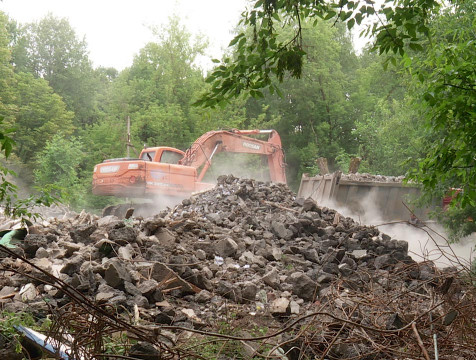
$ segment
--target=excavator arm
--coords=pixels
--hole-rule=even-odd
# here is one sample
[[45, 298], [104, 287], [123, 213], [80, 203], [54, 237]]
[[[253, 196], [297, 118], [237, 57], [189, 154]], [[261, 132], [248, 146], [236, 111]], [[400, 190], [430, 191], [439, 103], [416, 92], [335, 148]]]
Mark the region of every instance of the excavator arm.
[[[222, 130], [207, 132], [195, 141], [189, 149], [185, 152], [185, 156], [180, 160], [179, 164], [193, 167], [197, 169], [201, 168], [197, 181], [201, 182], [212, 162], [214, 155], [219, 152], [245, 153], [252, 154], [263, 155], [267, 156], [268, 163], [271, 181], [276, 182], [286, 183], [284, 155], [279, 134], [274, 130]], [[268, 134], [267, 141], [253, 138], [248, 135], [259, 135], [261, 134]]]

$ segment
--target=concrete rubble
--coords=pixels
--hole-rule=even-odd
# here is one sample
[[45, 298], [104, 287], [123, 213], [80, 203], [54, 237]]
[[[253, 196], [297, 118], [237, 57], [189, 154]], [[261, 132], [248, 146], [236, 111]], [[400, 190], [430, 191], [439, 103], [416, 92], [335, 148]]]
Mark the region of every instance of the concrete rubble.
[[391, 183], [393, 182], [398, 183], [402, 183], [405, 177], [406, 176], [395, 176], [377, 175], [366, 173], [350, 173], [346, 174], [342, 174], [341, 177], [342, 180], [352, 181], [367, 182], [374, 182]]
[[[86, 213], [50, 218], [35, 225], [35, 234], [29, 233], [16, 251], [37, 266], [51, 273], [94, 301], [133, 313], [136, 309], [139, 321], [150, 324], [169, 325], [191, 329], [216, 329], [216, 324], [230, 318], [230, 313], [248, 323], [273, 329], [284, 327], [291, 320], [324, 310], [336, 318], [346, 318], [349, 323], [360, 323], [387, 331], [405, 326], [414, 313], [428, 311], [443, 280], [457, 270], [446, 270], [445, 275], [430, 262], [416, 263], [408, 253], [408, 242], [398, 239], [392, 239], [375, 228], [361, 225], [329, 208], [321, 207], [309, 200], [297, 199], [288, 186], [222, 176], [214, 189], [183, 200], [182, 204], [149, 217], [140, 217], [121, 220], [114, 216], [100, 217]], [[1, 254], [3, 275], [0, 279], [0, 305], [3, 310], [14, 312], [29, 310], [41, 317], [52, 307], [62, 307], [70, 301], [62, 290], [43, 283], [41, 273], [18, 260]], [[329, 345], [328, 358], [393, 358], [382, 350], [377, 357], [358, 357], [374, 349], [362, 334], [360, 343], [353, 342], [349, 325], [345, 331], [332, 328], [337, 322], [326, 316], [317, 323], [326, 326], [312, 342]], [[308, 339], [303, 337], [271, 350], [275, 352], [286, 351], [288, 359], [299, 358], [295, 353]], [[392, 298], [386, 308], [382, 304], [381, 315], [372, 314], [378, 301]], [[330, 342], [328, 333], [349, 340]], [[287, 334], [276, 337], [276, 344], [289, 338]], [[434, 308], [441, 318], [447, 309]], [[309, 357], [315, 351], [310, 344]], [[408, 305], [409, 298], [418, 302]], [[386, 313], [390, 305], [394, 312]], [[370, 323], [375, 316], [379, 322]]]

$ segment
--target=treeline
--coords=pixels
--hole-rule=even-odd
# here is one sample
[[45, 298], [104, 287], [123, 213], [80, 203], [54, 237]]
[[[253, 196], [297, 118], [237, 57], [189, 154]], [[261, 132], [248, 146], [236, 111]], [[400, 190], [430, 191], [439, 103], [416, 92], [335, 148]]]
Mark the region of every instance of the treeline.
[[192, 105], [209, 85], [205, 82], [206, 74], [197, 64], [197, 58], [205, 54], [206, 42], [193, 38], [174, 16], [166, 26], [154, 30], [155, 40], [140, 50], [129, 67], [121, 71], [111, 68], [93, 67], [88, 55], [87, 42], [78, 37], [67, 20], [49, 15], [35, 23], [20, 24], [0, 12], [0, 115], [3, 119], [3, 129], [14, 128], [14, 156], [8, 159], [27, 169], [23, 178], [31, 185], [55, 184], [67, 190], [67, 202], [78, 208], [100, 208], [110, 199], [92, 197], [90, 185], [93, 166], [104, 159], [126, 156], [126, 118], [131, 118], [132, 140], [137, 152], [145, 145], [165, 145], [185, 149], [204, 132], [221, 128], [274, 128], [281, 134], [287, 158], [289, 184], [296, 189], [303, 172], [317, 173], [316, 158], [327, 157], [331, 170], [347, 170], [350, 157], [359, 156], [363, 159], [360, 171], [400, 176], [416, 165], [416, 160], [424, 155], [425, 132], [413, 95], [420, 89], [401, 62], [384, 70], [385, 57], [363, 49], [361, 54], [357, 54], [346, 26], [320, 21], [314, 26], [304, 24], [303, 40], [307, 54], [301, 79], [284, 78], [279, 87], [280, 94], [257, 93], [255, 98], [238, 98], [218, 109], [207, 109]]

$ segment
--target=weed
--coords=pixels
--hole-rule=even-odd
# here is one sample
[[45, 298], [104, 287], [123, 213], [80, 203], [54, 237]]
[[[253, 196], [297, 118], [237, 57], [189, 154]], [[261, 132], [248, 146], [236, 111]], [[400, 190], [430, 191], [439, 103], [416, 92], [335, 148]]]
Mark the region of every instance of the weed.
[[3, 335], [7, 342], [15, 344], [14, 345], [17, 353], [21, 353], [22, 349], [21, 341], [22, 337], [15, 328], [15, 327], [20, 325], [28, 327], [35, 327], [36, 322], [31, 314], [24, 312], [19, 313], [15, 313], [4, 311], [1, 312], [0, 325], [0, 333]]
[[[273, 348], [272, 344], [264, 342], [253, 342], [227, 339], [223, 338], [218, 338], [210, 336], [202, 336], [198, 337], [194, 337], [188, 340], [186, 352], [190, 354], [188, 359], [196, 359], [195, 353], [208, 360], [222, 358], [220, 357], [238, 360], [243, 359], [250, 359], [251, 352], [256, 351], [256, 355], [252, 359], [261, 359]], [[227, 321], [218, 322], [214, 328], [214, 332], [224, 335], [247, 338], [248, 337], [260, 337], [266, 335], [269, 331], [268, 327], [264, 326], [255, 325], [245, 328], [241, 327], [240, 325], [236, 326], [237, 322], [230, 320], [239, 317], [234, 313], [230, 313]]]
[[104, 353], [107, 354], [122, 355], [126, 355], [126, 350], [130, 348], [136, 341], [128, 337], [127, 333], [121, 332], [117, 332], [103, 338], [104, 344]]

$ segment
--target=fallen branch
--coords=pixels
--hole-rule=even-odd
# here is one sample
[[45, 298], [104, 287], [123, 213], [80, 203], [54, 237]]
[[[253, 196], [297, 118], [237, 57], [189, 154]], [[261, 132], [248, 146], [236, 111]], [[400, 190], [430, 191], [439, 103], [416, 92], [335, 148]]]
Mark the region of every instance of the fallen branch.
[[413, 321], [411, 324], [411, 326], [415, 335], [417, 339], [418, 344], [420, 347], [426, 360], [430, 360], [429, 354], [428, 353], [418, 332], [415, 321], [414, 323]]

